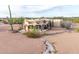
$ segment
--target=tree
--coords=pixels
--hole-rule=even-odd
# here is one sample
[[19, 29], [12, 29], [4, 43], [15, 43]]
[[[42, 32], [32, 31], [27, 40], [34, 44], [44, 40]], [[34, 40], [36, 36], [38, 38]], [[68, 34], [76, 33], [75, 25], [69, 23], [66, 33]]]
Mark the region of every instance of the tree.
[[9, 12], [10, 18], [9, 19], [9, 23], [11, 27], [12, 32], [13, 30], [13, 21], [11, 13], [10, 5], [8, 5]]

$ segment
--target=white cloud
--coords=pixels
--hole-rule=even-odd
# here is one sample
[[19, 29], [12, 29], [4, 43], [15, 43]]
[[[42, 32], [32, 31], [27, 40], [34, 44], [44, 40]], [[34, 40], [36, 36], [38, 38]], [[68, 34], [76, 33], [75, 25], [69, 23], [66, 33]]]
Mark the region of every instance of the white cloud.
[[0, 0], [0, 5], [9, 5], [7, 4], [16, 5], [51, 5], [49, 6], [53, 5], [51, 6], [62, 5], [75, 5], [79, 4], [79, 0]]
[[12, 0], [0, 0], [0, 5], [5, 5], [5, 6], [11, 3]]
[[59, 5], [68, 5], [66, 4], [71, 5], [75, 5], [79, 4], [79, 0], [12, 0], [11, 3], [11, 4], [18, 5], [50, 5], [54, 6]]
[[[79, 5], [79, 0], [0, 0], [0, 13], [3, 15], [4, 14], [6, 14], [7, 16], [8, 12], [8, 7], [9, 3], [11, 6], [12, 14], [18, 16], [19, 15], [23, 15], [23, 12], [25, 16], [27, 12], [28, 13], [30, 13], [28, 14], [33, 16], [34, 14], [34, 16], [38, 14], [34, 13], [37, 11], [40, 11], [51, 8], [52, 7], [60, 5]], [[23, 6], [24, 5], [26, 6]], [[2, 14], [2, 13], [3, 13], [3, 14]]]

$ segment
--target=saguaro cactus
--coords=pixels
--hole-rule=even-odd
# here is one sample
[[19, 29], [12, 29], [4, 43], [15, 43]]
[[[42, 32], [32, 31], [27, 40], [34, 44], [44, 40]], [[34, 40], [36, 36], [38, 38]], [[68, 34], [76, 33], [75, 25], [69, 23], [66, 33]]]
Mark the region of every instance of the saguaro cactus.
[[10, 18], [9, 23], [11, 27], [12, 32], [13, 30], [13, 22], [11, 12], [10, 5], [8, 5], [9, 12]]

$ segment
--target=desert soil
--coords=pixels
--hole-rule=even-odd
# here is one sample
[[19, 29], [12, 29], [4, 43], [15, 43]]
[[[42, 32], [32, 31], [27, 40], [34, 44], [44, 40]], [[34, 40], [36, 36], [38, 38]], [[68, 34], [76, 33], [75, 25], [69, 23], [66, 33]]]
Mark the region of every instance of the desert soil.
[[[0, 24], [0, 53], [13, 53], [11, 54], [15, 53], [14, 54], [21, 53], [25, 54], [23, 53], [30, 53], [28, 54], [32, 53], [30, 54], [42, 53], [44, 49], [44, 45], [42, 41], [43, 40], [37, 39], [35, 39], [29, 38], [20, 33], [12, 33], [9, 31], [10, 27], [9, 25], [5, 24]], [[17, 25], [16, 27], [18, 27]], [[14, 24], [14, 26], [15, 26], [15, 25]]]
[[[41, 38], [35, 39], [29, 38], [19, 33], [14, 33], [14, 34], [7, 30], [11, 29], [10, 28], [10, 26], [8, 25], [4, 25], [0, 24], [0, 53], [39, 53], [43, 52], [44, 48], [44, 47], [43, 43], [41, 39], [46, 39], [51, 43], [55, 42], [54, 43], [54, 45], [56, 49], [58, 54], [70, 54], [79, 53], [79, 33], [75, 32], [69, 32], [62, 29], [53, 29], [50, 31], [48, 31], [49, 33], [50, 34]], [[17, 25], [15, 28], [15, 30], [17, 26], [18, 27]]]
[[56, 30], [52, 30], [49, 32], [54, 34], [43, 37], [47, 39], [48, 40], [50, 41], [48, 42], [54, 43], [54, 45], [56, 49], [58, 54], [72, 54], [79, 53], [79, 33], [77, 32], [72, 31], [72, 32], [67, 31], [63, 30], [58, 30], [60, 29]]

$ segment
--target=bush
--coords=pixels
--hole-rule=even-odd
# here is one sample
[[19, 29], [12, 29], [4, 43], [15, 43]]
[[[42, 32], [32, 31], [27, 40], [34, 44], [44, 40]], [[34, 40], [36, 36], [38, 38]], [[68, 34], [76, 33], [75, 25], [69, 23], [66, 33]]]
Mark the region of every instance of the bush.
[[68, 29], [71, 29], [71, 23], [65, 23], [67, 22], [63, 23], [62, 22], [61, 27]]
[[42, 36], [39, 32], [33, 32], [31, 31], [23, 34], [28, 36], [26, 37], [34, 38], [38, 38]]
[[24, 20], [24, 18], [20, 17], [22, 18], [14, 18], [6, 20], [3, 20], [3, 23], [7, 23], [18, 24], [23, 24]]
[[24, 18], [20, 17], [22, 18], [20, 18], [17, 20], [18, 24], [23, 24], [24, 20]]
[[74, 19], [73, 22], [75, 23], [79, 23], [79, 19]]
[[8, 24], [8, 21], [6, 20], [1, 21], [5, 24]]
[[25, 33], [23, 34], [26, 35], [29, 37], [34, 38], [38, 38], [42, 36], [42, 35], [38, 30], [38, 28], [37, 30], [34, 26], [32, 30]]
[[0, 22], [2, 21], [1, 19]]
[[70, 29], [72, 27], [68, 26], [65, 26], [66, 29]]
[[78, 32], [79, 32], [79, 28], [76, 28], [75, 31]]
[[63, 22], [61, 25], [62, 28], [65, 28], [65, 24]]

